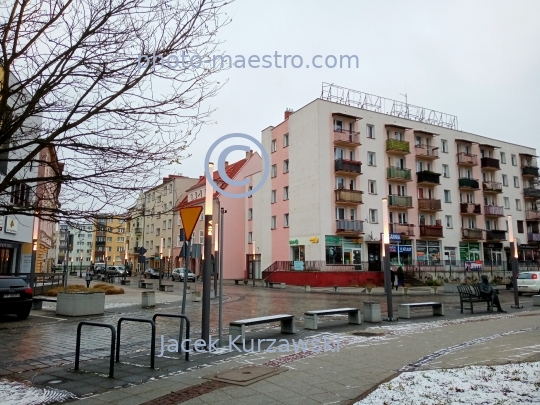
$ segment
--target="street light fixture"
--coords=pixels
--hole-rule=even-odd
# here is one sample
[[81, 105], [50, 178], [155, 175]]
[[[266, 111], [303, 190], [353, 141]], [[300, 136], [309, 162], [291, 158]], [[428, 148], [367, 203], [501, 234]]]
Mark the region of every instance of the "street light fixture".
[[160, 255], [159, 274], [159, 286], [161, 290], [162, 279], [163, 265], [163, 251], [164, 237], [160, 238]]
[[519, 302], [519, 296], [518, 291], [517, 280], [519, 273], [517, 256], [518, 258], [517, 245], [516, 240], [514, 237], [512, 217], [511, 214], [507, 216], [508, 227], [510, 246], [510, 255], [509, 259], [511, 267], [512, 272], [514, 299], [515, 303], [510, 308], [524, 308]]
[[252, 240], [252, 279], [252, 284], [254, 288], [255, 286], [255, 252], [256, 252], [255, 248], [256, 244], [255, 245], [255, 240]]
[[[222, 316], [223, 294], [223, 253], [224, 243], [223, 239], [224, 221], [224, 214], [227, 213], [227, 209], [221, 208], [220, 219], [221, 224], [220, 229], [219, 239], [221, 240], [221, 249], [219, 252], [219, 303], [218, 308], [219, 312], [218, 319], [218, 343], [219, 347], [222, 347]], [[216, 236], [218, 235], [216, 231]], [[217, 251], [217, 244], [216, 249]]]
[[385, 292], [387, 297], [387, 302], [388, 316], [384, 321], [395, 321], [398, 319], [393, 317], [392, 294], [390, 259], [390, 251], [389, 247], [390, 241], [389, 222], [388, 203], [388, 199], [383, 197], [382, 202], [383, 230], [382, 245], [382, 251], [383, 263]]
[[204, 248], [204, 260], [202, 272], [203, 290], [202, 299], [201, 336], [202, 340], [206, 342], [206, 348], [209, 349], [210, 337], [210, 294], [211, 284], [212, 262], [212, 230], [213, 192], [213, 188], [209, 180], [213, 180], [213, 173], [214, 167], [213, 163], [209, 163], [207, 176], [211, 176], [211, 179], [206, 178], [205, 193], [205, 225]]

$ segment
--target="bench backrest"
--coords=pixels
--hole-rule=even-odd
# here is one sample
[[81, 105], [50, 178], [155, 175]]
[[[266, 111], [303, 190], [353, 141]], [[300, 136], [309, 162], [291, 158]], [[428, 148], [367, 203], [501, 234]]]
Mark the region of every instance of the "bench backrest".
[[462, 294], [474, 294], [474, 291], [472, 290], [470, 285], [458, 285], [457, 288], [459, 293]]

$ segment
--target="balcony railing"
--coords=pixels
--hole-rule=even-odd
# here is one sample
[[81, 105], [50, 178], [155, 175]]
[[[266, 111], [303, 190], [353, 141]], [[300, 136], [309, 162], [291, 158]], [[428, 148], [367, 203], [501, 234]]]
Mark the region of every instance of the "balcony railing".
[[528, 236], [528, 242], [540, 242], [540, 233], [536, 232], [531, 232], [527, 234]]
[[335, 192], [335, 202], [337, 203], [341, 202], [342, 203], [349, 203], [362, 204], [362, 197], [363, 191], [354, 190], [340, 189], [336, 189]]
[[502, 230], [487, 230], [486, 233], [486, 240], [495, 240], [502, 241], [506, 240], [506, 232]]
[[388, 200], [388, 202], [389, 206], [396, 207], [412, 207], [412, 197], [410, 196], [405, 196], [389, 195]]
[[362, 233], [363, 231], [363, 221], [357, 220], [351, 220], [339, 219], [337, 220], [336, 221], [336, 231], [339, 232]]
[[354, 173], [361, 174], [361, 165], [362, 165], [360, 161], [356, 161], [343, 159], [336, 159], [335, 162], [335, 171], [338, 172], [349, 172]]
[[476, 179], [464, 178], [459, 178], [459, 186], [460, 188], [464, 188], [479, 189], [479, 183]]
[[460, 203], [460, 210], [461, 214], [481, 214], [481, 206], [480, 204], [466, 203]]
[[488, 157], [484, 157], [482, 158], [481, 159], [481, 168], [486, 169], [491, 169], [500, 170], [500, 166], [499, 161], [500, 160]]
[[418, 228], [420, 228], [420, 237], [433, 237], [442, 238], [443, 236], [443, 227], [439, 225], [422, 225]]
[[390, 224], [390, 233], [394, 233], [399, 234], [406, 236], [414, 236], [414, 225], [410, 224], [391, 223], [393, 224]]
[[104, 246], [106, 245], [106, 241], [96, 241], [95, 244], [95, 246]]
[[502, 193], [502, 183], [490, 181], [488, 181], [482, 183], [484, 192], [491, 192]]
[[419, 210], [441, 210], [441, 200], [439, 199], [420, 199], [419, 197], [418, 202], [419, 206], [418, 207]]
[[538, 177], [539, 173], [539, 169], [538, 167], [530, 166], [523, 166], [522, 169], [522, 175], [525, 176], [531, 176]]
[[477, 164], [477, 155], [462, 152], [457, 154], [458, 165], [459, 164], [468, 165], [472, 166], [476, 166]]
[[524, 188], [523, 193], [524, 193], [524, 197], [529, 198], [531, 198], [540, 199], [540, 189], [530, 187], [528, 188]]
[[430, 146], [423, 144], [419, 144], [415, 145], [416, 156], [427, 158], [432, 158], [434, 159], [439, 157], [438, 152], [439, 148], [437, 147]]
[[484, 206], [484, 215], [489, 216], [504, 216], [504, 207], [500, 206], [494, 206], [486, 205], [488, 206]]
[[403, 169], [395, 167], [388, 167], [387, 170], [387, 178], [390, 179], [399, 180], [403, 180], [407, 181], [412, 180], [411, 175], [411, 170], [409, 169]]
[[334, 130], [334, 143], [347, 145], [354, 146], [360, 146], [360, 132], [351, 131], [344, 129], [336, 127]]
[[462, 229], [462, 239], [469, 239], [478, 240], [483, 239], [483, 231], [479, 229]]
[[392, 139], [387, 139], [386, 144], [386, 151], [389, 152], [393, 152], [402, 154], [406, 154], [410, 153], [410, 147], [409, 142], [400, 140]]
[[137, 227], [133, 229], [135, 229], [135, 234], [142, 234], [143, 232], [143, 228], [141, 227]]
[[440, 184], [440, 173], [436, 173], [429, 171], [419, 171], [421, 172], [417, 172], [417, 182], [420, 183], [425, 183]]
[[526, 213], [526, 220], [531, 221], [536, 221], [540, 220], [540, 211], [534, 210], [527, 210]]

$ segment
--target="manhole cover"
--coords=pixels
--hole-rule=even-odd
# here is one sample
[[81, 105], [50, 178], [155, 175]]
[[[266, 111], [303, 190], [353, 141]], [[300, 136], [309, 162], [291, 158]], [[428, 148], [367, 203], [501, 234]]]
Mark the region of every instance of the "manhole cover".
[[251, 366], [229, 370], [206, 377], [206, 378], [218, 381], [226, 382], [230, 384], [241, 385], [245, 386], [280, 373], [287, 370], [285, 368], [275, 367]]

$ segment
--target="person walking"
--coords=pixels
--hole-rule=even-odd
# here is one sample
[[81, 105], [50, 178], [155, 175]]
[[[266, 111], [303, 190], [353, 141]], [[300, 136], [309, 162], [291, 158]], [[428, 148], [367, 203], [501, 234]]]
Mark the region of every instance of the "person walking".
[[[395, 285], [396, 279], [396, 273], [393, 269], [392, 267], [391, 269], [391, 287], [393, 290]], [[397, 285], [396, 288], [397, 290]]]
[[85, 278], [87, 289], [88, 287], [89, 289], [92, 278], [91, 272], [89, 268], [87, 268]]
[[405, 287], [405, 275], [402, 266], [399, 266], [396, 272], [398, 283], [396, 287], [396, 289], [397, 291], [399, 286]]

